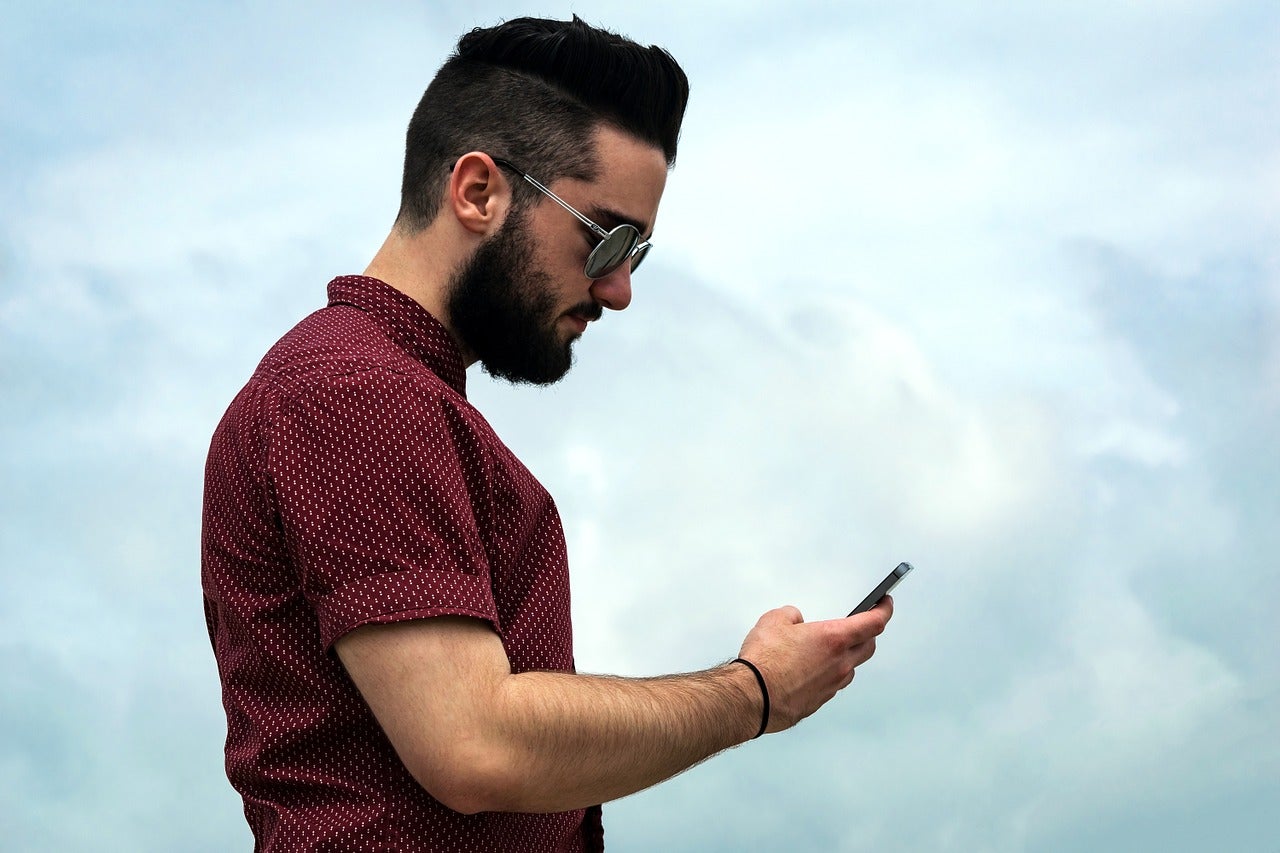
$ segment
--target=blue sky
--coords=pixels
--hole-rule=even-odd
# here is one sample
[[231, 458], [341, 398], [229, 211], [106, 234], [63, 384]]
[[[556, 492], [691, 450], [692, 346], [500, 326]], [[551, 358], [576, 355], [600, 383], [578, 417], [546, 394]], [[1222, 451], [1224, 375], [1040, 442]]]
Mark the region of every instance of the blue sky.
[[248, 850], [239, 801], [221, 773], [224, 721], [199, 599], [198, 535], [202, 461], [214, 423], [268, 345], [322, 300], [329, 277], [363, 269], [395, 216], [403, 127], [430, 76], [463, 30], [521, 14], [579, 15], [674, 52], [694, 85], [680, 153], [632, 308], [591, 328], [568, 380], [549, 390], [516, 389], [473, 375], [470, 396], [558, 499], [569, 537], [579, 667], [634, 676], [706, 667], [731, 657], [761, 611], [791, 602], [813, 619], [843, 614], [899, 559], [916, 563], [878, 653], [850, 689], [793, 731], [749, 744], [605, 810], [610, 850], [1275, 850], [1273, 807], [1280, 799], [1280, 669], [1277, 664], [1280, 377], [1280, 14], [1271, 3], [1177, 0], [1131, 4], [771, 3], [513, 5], [477, 12], [467, 4], [11, 4], [0, 43], [0, 582], [0, 829], [12, 850]]

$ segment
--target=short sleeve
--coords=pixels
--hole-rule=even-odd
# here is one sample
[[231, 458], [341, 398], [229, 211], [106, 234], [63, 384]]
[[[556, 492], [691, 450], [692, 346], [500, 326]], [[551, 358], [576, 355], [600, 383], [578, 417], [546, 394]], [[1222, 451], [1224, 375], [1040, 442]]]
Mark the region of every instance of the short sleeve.
[[369, 368], [315, 382], [284, 397], [270, 441], [268, 466], [290, 562], [298, 569], [302, 589], [317, 614], [323, 646], [328, 649], [337, 638], [360, 625], [450, 614], [484, 618], [500, 630], [489, 574], [489, 566], [476, 515], [476, 502], [486, 500], [485, 453], [447, 390], [383, 368]]

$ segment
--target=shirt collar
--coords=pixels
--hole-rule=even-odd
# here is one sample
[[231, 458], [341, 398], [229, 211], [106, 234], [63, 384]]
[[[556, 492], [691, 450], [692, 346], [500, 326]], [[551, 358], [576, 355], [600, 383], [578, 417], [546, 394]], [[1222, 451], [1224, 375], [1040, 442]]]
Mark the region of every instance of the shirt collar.
[[378, 279], [366, 276], [351, 275], [334, 278], [328, 285], [329, 306], [345, 304], [365, 312], [385, 327], [395, 343], [421, 361], [447, 384], [465, 398], [466, 394], [466, 373], [458, 346], [444, 326], [422, 306], [406, 294]]

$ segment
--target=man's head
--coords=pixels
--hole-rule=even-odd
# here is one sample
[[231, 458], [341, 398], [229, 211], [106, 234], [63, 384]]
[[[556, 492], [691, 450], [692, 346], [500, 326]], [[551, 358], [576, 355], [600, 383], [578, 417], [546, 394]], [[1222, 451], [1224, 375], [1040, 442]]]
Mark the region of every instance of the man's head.
[[[668, 166], [674, 164], [680, 127], [689, 93], [687, 77], [672, 57], [657, 46], [644, 47], [623, 37], [589, 25], [576, 17], [567, 22], [522, 17], [491, 28], [478, 28], [464, 35], [423, 95], [408, 128], [399, 224], [411, 230], [426, 227], [440, 211], [451, 164], [466, 151], [483, 151], [505, 159], [547, 184], [566, 176], [590, 181], [597, 175], [592, 131], [604, 123], [662, 150]], [[518, 182], [514, 192], [522, 204], [541, 198], [534, 186]]]
[[[514, 381], [551, 382], [568, 370], [570, 344], [603, 307], [624, 308], [630, 297], [629, 263], [594, 280], [585, 277], [585, 258], [601, 238], [525, 177], [533, 178], [606, 231], [626, 221], [649, 237], [667, 171], [672, 163], [689, 89], [685, 74], [666, 52], [589, 26], [575, 17], [570, 23], [524, 18], [465, 34], [422, 97], [408, 130], [398, 230], [412, 236], [449, 213], [479, 238], [451, 276], [446, 323], [490, 373]], [[482, 212], [489, 193], [505, 193], [502, 219], [496, 226], [471, 212], [477, 203]]]

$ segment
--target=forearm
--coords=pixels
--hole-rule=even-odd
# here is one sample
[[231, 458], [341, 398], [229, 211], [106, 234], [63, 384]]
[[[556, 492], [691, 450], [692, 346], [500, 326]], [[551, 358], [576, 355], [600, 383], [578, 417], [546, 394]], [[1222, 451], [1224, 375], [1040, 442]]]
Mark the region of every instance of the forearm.
[[[560, 811], [616, 799], [656, 783], [753, 736], [760, 726], [764, 700], [751, 669], [736, 663], [693, 674], [646, 679], [631, 679], [544, 672], [513, 673], [501, 640], [488, 624], [472, 618], [442, 616], [387, 625], [367, 625], [345, 635], [334, 644], [338, 655], [410, 773], [438, 800], [457, 811]], [[846, 619], [806, 624], [794, 608], [780, 608], [764, 614], [745, 640], [740, 654], [761, 669], [771, 697], [768, 731], [781, 731], [809, 715], [852, 681], [855, 667], [873, 654], [876, 639], [892, 611], [889, 597], [870, 612]]]
[[643, 679], [632, 679], [530, 671], [503, 679], [487, 722], [495, 765], [500, 768], [490, 792], [496, 810], [538, 812], [560, 811], [612, 800], [643, 789], [675, 775], [706, 758], [752, 737], [758, 729], [762, 699], [753, 675], [742, 665], [731, 664], [698, 673]]

